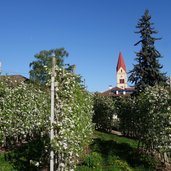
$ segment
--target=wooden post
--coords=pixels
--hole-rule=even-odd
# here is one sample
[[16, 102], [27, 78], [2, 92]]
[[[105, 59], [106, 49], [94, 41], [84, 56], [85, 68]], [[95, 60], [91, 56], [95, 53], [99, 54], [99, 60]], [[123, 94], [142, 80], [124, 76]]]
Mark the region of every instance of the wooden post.
[[[51, 82], [51, 109], [50, 124], [51, 127], [50, 132], [50, 142], [51, 140], [51, 143], [54, 138], [54, 131], [53, 127], [54, 119], [54, 102], [55, 98], [54, 100], [55, 91], [54, 93], [55, 89], [55, 71], [56, 59], [54, 53], [52, 56], [52, 67]], [[54, 152], [51, 146], [50, 157], [50, 171], [54, 171]]]

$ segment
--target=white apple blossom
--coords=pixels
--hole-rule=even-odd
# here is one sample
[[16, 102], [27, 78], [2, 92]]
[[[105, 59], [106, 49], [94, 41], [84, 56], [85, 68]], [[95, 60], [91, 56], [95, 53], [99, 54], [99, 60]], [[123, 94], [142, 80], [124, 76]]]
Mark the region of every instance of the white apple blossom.
[[[56, 67], [55, 94], [55, 120], [53, 124], [55, 135], [54, 139], [51, 143], [55, 153], [58, 163], [56, 163], [57, 167], [56, 168], [62, 167], [65, 171], [74, 169], [78, 161], [79, 156], [83, 152], [84, 148], [91, 140], [92, 135], [93, 131], [92, 119], [93, 113], [93, 104], [91, 95], [81, 86], [79, 81], [80, 77], [68, 72], [61, 68]], [[45, 90], [41, 90], [32, 84], [27, 84], [23, 83], [18, 86], [14, 87], [7, 85], [6, 83], [0, 82], [0, 144], [4, 146], [12, 143], [16, 144], [20, 136], [20, 138], [24, 143], [26, 139], [32, 139], [38, 134], [42, 136], [48, 133], [50, 129], [49, 119], [50, 113], [50, 96], [49, 91]], [[36, 164], [38, 168], [39, 163], [37, 160], [35, 164]], [[9, 142], [11, 137], [12, 141]]]
[[80, 86], [79, 77], [62, 69], [56, 69], [57, 74], [56, 80], [58, 87], [55, 88], [55, 116], [56, 120], [55, 123], [54, 128], [58, 128], [57, 129], [54, 140], [52, 141], [53, 147], [57, 154], [62, 154], [58, 158], [58, 163], [57, 169], [63, 164], [64, 170], [69, 170], [74, 169], [79, 157], [83, 150], [85, 145], [86, 145], [90, 142], [93, 129], [92, 121], [93, 109], [92, 97], [84, 88]]

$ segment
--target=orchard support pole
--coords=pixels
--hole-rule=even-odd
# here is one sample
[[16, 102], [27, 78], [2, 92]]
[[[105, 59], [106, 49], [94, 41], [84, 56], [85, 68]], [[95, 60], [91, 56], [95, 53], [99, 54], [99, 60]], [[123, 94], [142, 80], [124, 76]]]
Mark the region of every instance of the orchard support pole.
[[[53, 54], [52, 57], [52, 67], [51, 82], [51, 109], [50, 124], [51, 127], [50, 132], [50, 142], [51, 140], [51, 143], [54, 138], [54, 131], [53, 127], [54, 119], [54, 103], [55, 97], [54, 99], [55, 91], [54, 93], [55, 89], [55, 69], [56, 61], [55, 54]], [[50, 171], [54, 171], [54, 152], [51, 146], [50, 157]]]

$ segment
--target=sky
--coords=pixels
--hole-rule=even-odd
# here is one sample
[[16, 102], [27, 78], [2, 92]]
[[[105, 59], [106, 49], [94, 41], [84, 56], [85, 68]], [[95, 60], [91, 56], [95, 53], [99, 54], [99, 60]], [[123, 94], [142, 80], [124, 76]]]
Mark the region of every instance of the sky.
[[85, 78], [85, 85], [90, 92], [102, 92], [108, 89], [109, 85], [116, 86], [116, 68], [119, 52], [122, 52], [128, 72], [133, 69], [133, 64], [136, 64], [135, 59], [135, 52], [140, 51], [140, 46], [134, 46], [135, 43], [140, 40], [139, 35], [135, 34], [137, 22], [144, 13], [145, 9], [149, 10], [152, 17], [151, 21], [154, 23], [154, 28], [159, 31], [156, 37], [162, 38], [161, 40], [156, 42], [156, 47], [163, 57], [159, 60], [163, 67], [162, 72], [166, 72], [169, 77], [171, 74], [171, 19], [171, 0], [165, 0], [162, 1], [158, 0], [14, 0], [0, 0], [0, 61], [2, 64], [2, 74], [14, 75], [19, 74], [29, 78], [29, 64], [35, 60], [34, 55], [38, 53], [42, 50], [47, 50], [64, 47], [69, 52], [69, 56], [65, 59], [65, 63], [74, 64], [76, 65], [76, 74], [80, 74], [84, 80]]

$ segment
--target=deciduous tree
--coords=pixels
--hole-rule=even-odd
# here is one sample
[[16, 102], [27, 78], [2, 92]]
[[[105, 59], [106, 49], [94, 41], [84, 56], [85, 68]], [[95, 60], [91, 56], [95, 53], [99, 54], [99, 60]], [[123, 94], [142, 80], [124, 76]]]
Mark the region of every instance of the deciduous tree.
[[49, 79], [50, 81], [49, 68], [53, 67], [52, 66], [52, 55], [55, 55], [57, 63], [57, 64], [59, 67], [64, 66], [64, 58], [68, 56], [68, 52], [63, 48], [56, 48], [58, 49], [44, 50], [40, 51], [40, 53], [39, 53], [34, 56], [36, 59], [36, 60], [30, 63], [31, 70], [30, 71], [30, 79], [35, 82], [42, 84], [40, 85], [44, 85], [46, 84]]

